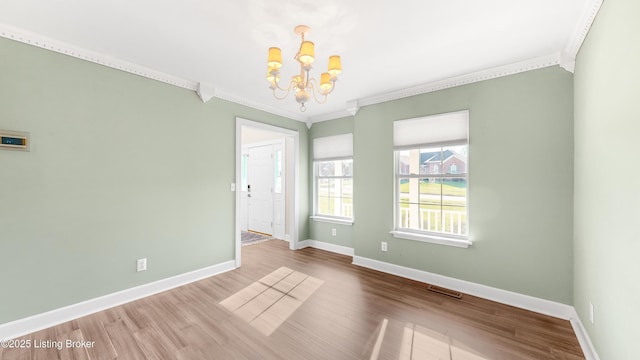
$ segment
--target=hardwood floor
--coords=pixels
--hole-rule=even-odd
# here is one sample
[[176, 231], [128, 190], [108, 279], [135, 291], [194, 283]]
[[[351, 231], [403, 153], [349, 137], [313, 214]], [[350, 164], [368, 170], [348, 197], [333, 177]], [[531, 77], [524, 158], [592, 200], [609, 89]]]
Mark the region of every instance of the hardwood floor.
[[[0, 349], [0, 359], [305, 359], [450, 359], [454, 360], [507, 359], [585, 359], [569, 322], [467, 295], [457, 299], [427, 291], [425, 284], [351, 265], [351, 258], [315, 249], [290, 251], [286, 242], [276, 240], [243, 247], [243, 264], [242, 268], [88, 316], [25, 336], [19, 340], [30, 341], [30, 347]], [[268, 332], [257, 328], [235, 310], [252, 299], [238, 300], [251, 291], [264, 287], [275, 293], [281, 280], [287, 289], [281, 297], [289, 296], [299, 303], [296, 311], [283, 311], [287, 316], [267, 325]], [[314, 285], [306, 291], [294, 291], [296, 286], [310, 282]], [[281, 276], [267, 285], [262, 284], [275, 276]]]

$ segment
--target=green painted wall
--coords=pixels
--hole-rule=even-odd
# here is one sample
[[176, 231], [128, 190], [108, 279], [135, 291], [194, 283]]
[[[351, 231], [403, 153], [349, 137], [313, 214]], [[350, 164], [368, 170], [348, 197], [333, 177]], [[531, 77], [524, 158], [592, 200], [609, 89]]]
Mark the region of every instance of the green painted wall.
[[[353, 240], [356, 255], [426, 271], [567, 304], [572, 304], [573, 248], [572, 242], [573, 172], [573, 75], [558, 67], [551, 67], [361, 108], [354, 119], [355, 186]], [[394, 238], [388, 233], [393, 227], [393, 120], [403, 119], [455, 111], [470, 110], [470, 160], [469, 190], [470, 232], [474, 246], [464, 249]], [[388, 252], [380, 252], [380, 241], [388, 241]]]
[[[0, 202], [15, 206], [0, 208], [0, 269], [7, 280], [3, 284], [0, 313], [2, 323], [232, 259], [234, 255], [233, 224], [234, 193], [227, 191], [235, 173], [233, 154], [236, 116], [300, 131], [300, 240], [313, 239], [355, 248], [358, 255], [569, 304], [572, 300], [573, 76], [558, 67], [547, 68], [362, 108], [356, 116], [314, 124], [310, 131], [301, 123], [217, 99], [203, 104], [194, 92], [0, 38], [0, 68], [4, 69], [0, 89], [0, 129], [29, 131], [33, 140], [31, 152], [0, 151]], [[393, 180], [392, 121], [464, 109], [470, 109], [470, 224], [474, 247], [462, 249], [392, 238], [388, 233], [393, 227]], [[310, 221], [311, 138], [354, 132], [355, 225], [345, 226]], [[149, 271], [135, 273], [135, 258], [148, 257]], [[170, 145], [176, 134], [191, 141], [185, 146]], [[389, 252], [379, 252], [380, 240], [389, 242]], [[338, 236], [331, 238], [331, 228], [337, 228]]]
[[[0, 296], [0, 324], [135, 286], [234, 259], [234, 195], [228, 188], [235, 176], [235, 116], [296, 130], [300, 132], [300, 219], [308, 218], [308, 131], [305, 124], [217, 99], [204, 104], [194, 92], [16, 42], [0, 38], [0, 129], [31, 132], [31, 152], [0, 151], [0, 273], [2, 277]], [[135, 259], [148, 257], [148, 272], [135, 273]], [[299, 240], [308, 239], [307, 221], [302, 219], [299, 229]]]
[[[574, 304], [601, 358], [619, 360], [640, 359], [640, 348], [636, 345], [640, 331], [640, 310], [638, 306], [640, 295], [640, 244], [636, 227], [640, 210], [639, 164], [640, 146], [640, 109], [638, 105], [640, 76], [640, 48], [636, 45], [640, 34], [640, 22], [636, 19], [640, 11], [640, 2], [633, 0], [606, 0], [603, 4], [577, 59], [575, 78], [575, 168], [574, 247], [575, 267]], [[594, 305], [595, 323], [589, 322], [589, 301]]]
[[[337, 245], [353, 248], [353, 242], [354, 234], [352, 225], [336, 224], [310, 220], [309, 225], [309, 231], [310, 239], [317, 240]], [[349, 133], [353, 133], [354, 127], [354, 120], [352, 116], [338, 119], [316, 123], [311, 128], [309, 133], [310, 141], [310, 171], [309, 175], [311, 180], [309, 187], [310, 192], [309, 204], [313, 207], [313, 166], [312, 162], [313, 156], [313, 138], [322, 137]], [[357, 174], [357, 160], [354, 164], [354, 178]], [[332, 229], [336, 229], [336, 236], [332, 236]], [[354, 187], [354, 193], [358, 191]]]

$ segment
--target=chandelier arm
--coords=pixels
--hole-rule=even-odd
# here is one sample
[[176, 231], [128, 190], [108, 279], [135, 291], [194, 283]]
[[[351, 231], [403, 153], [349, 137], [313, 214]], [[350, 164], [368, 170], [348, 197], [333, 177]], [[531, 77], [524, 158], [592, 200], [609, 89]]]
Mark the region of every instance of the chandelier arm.
[[326, 96], [327, 96], [327, 95], [332, 93], [333, 92], [335, 88], [335, 85], [336, 81], [335, 80], [331, 80], [332, 84], [331, 89], [328, 91], [322, 94]]
[[[275, 88], [280, 89], [278, 90], [289, 92], [291, 88], [291, 83], [293, 82], [290, 82], [288, 87], [287, 88], [283, 88], [280, 86], [280, 82], [278, 80], [274, 80], [274, 82], [272, 82], [272, 84], [271, 88], [273, 88], [275, 93]], [[276, 86], [273, 86], [274, 85]]]
[[[278, 100], [283, 100], [287, 98], [290, 92], [291, 87], [291, 83], [288, 88], [284, 89], [279, 86], [275, 87], [272, 87], [274, 97]], [[278, 96], [276, 92], [276, 89], [278, 89], [282, 91], [285, 91], [285, 94], [281, 97]]]
[[[327, 96], [329, 92], [325, 93], [323, 93], [319, 91], [321, 90], [316, 90], [316, 82], [315, 78], [313, 78], [309, 81], [309, 85], [308, 88], [313, 95], [314, 98], [316, 102], [320, 104], [324, 104], [327, 100], [328, 98]], [[317, 96], [317, 92], [320, 92], [320, 94], [324, 96], [323, 100], [319, 100]]]

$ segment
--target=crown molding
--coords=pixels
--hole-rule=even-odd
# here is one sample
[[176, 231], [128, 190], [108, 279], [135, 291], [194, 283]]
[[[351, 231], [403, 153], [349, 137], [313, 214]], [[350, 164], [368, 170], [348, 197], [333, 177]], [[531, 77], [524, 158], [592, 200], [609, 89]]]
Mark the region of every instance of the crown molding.
[[356, 99], [357, 100], [352, 100], [347, 102], [346, 105], [346, 111], [350, 113], [351, 115], [355, 116], [359, 110], [360, 108], [360, 104], [358, 100]]
[[458, 86], [501, 77], [552, 66], [559, 65], [566, 70], [573, 73], [577, 55], [601, 7], [603, 0], [589, 0], [585, 6], [581, 16], [567, 45], [562, 52], [480, 71], [408, 88], [402, 89], [357, 100], [356, 104], [360, 107], [436, 91]]
[[343, 110], [341, 110], [329, 113], [321, 114], [315, 116], [309, 117], [308, 121], [311, 123], [316, 123], [341, 118], [354, 115], [355, 114], [351, 114], [346, 108]]
[[312, 123], [330, 120], [356, 113], [362, 107], [428, 93], [468, 84], [497, 78], [547, 67], [559, 65], [562, 63], [562, 57], [560, 53], [556, 53], [549, 55], [535, 58], [523, 61], [470, 73], [433, 82], [426, 83], [411, 87], [392, 91], [348, 102], [344, 111], [337, 112], [318, 116], [312, 118]]
[[0, 23], [0, 36], [34, 46], [98, 64], [137, 75], [166, 83], [191, 90], [196, 91], [198, 87], [197, 82], [182, 78], [149, 68], [130, 62], [115, 58], [96, 52], [82, 48], [57, 40], [52, 39], [41, 35], [8, 25]]
[[206, 84], [182, 78], [126, 61], [85, 49], [60, 41], [45, 37], [41, 35], [0, 23], [0, 36], [13, 40], [127, 72], [187, 89], [197, 92], [201, 99], [205, 102], [214, 97], [305, 123], [310, 128], [313, 123], [331, 120], [356, 114], [361, 107], [446, 89], [547, 67], [558, 65], [570, 72], [574, 71], [576, 57], [602, 4], [602, 0], [589, 0], [585, 6], [581, 16], [564, 50], [558, 53], [540, 57], [453, 77], [350, 101], [345, 104], [344, 110], [308, 117], [279, 108], [259, 103], [215, 88], [213, 84]]
[[0, 36], [6, 38], [87, 61], [169, 84], [190, 90], [195, 91], [204, 103], [214, 97], [218, 98], [299, 121], [306, 122], [307, 118], [281, 109], [257, 103], [215, 88], [213, 84], [201, 83], [172, 75], [130, 62], [126, 61], [50, 38], [5, 24], [0, 23]]
[[558, 65], [564, 69], [569, 72], [574, 73], [575, 70], [576, 58], [564, 52], [561, 55], [560, 60], [560, 64]]
[[603, 0], [589, 0], [586, 4], [580, 18], [575, 27], [573, 33], [564, 49], [563, 54], [566, 57], [575, 64], [575, 60], [580, 49], [601, 7]]
[[366, 106], [413, 96], [459, 86], [501, 77], [557, 65], [560, 63], [560, 53], [531, 59], [502, 66], [496, 67], [442, 80], [423, 84], [411, 87], [369, 97], [358, 100], [360, 106]]
[[309, 119], [312, 123], [336, 119], [350, 114], [355, 115], [360, 107], [376, 104], [422, 94], [500, 77], [557, 65], [570, 72], [574, 72], [577, 55], [601, 7], [603, 0], [588, 0], [570, 38], [563, 51], [558, 53], [480, 71], [406, 88], [351, 101], [346, 104], [345, 110], [316, 116]]
[[216, 95], [216, 91], [215, 87], [211, 84], [201, 82], [201, 83], [198, 84], [198, 87], [196, 91], [198, 95], [205, 104], [207, 102]]

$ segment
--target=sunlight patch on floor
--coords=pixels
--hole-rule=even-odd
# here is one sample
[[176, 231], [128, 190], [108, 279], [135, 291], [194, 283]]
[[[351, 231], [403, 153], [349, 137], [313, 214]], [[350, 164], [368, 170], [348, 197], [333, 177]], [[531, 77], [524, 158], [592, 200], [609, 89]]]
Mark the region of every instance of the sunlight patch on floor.
[[464, 345], [458, 344], [448, 336], [418, 325], [407, 323], [404, 330], [399, 358], [399, 360], [419, 360], [417, 359], [432, 360], [448, 359], [455, 360], [489, 360], [479, 355], [470, 349], [466, 349]]
[[265, 335], [269, 336], [283, 323], [322, 285], [324, 281], [290, 269], [286, 267], [281, 267], [219, 303], [222, 306], [250, 324], [256, 329]]

